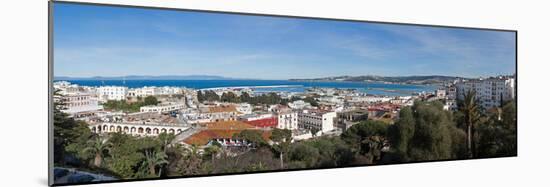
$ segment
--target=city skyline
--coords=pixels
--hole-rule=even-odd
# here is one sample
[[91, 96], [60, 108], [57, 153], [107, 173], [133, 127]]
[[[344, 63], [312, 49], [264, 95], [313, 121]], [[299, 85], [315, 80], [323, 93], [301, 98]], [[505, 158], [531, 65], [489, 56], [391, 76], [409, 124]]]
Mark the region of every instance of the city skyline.
[[336, 76], [352, 76], [371, 75], [388, 76], [439, 75], [469, 77], [504, 75], [515, 74], [515, 32], [465, 29], [339, 21], [211, 13], [130, 8], [117, 8], [102, 6], [88, 6], [60, 3], [56, 5], [54, 28], [54, 76], [80, 77], [144, 75], [153, 76], [176, 75], [211, 75], [235, 78], [279, 80], [297, 78], [318, 78]]

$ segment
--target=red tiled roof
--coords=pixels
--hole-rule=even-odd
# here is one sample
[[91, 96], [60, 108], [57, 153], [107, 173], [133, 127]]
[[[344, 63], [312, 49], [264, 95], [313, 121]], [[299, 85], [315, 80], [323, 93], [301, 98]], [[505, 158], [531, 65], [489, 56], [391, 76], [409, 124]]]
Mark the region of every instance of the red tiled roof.
[[261, 128], [268, 127], [276, 127], [278, 124], [278, 118], [276, 117], [270, 117], [272, 118], [267, 118], [255, 120], [247, 121], [243, 122], [257, 127], [263, 127]]

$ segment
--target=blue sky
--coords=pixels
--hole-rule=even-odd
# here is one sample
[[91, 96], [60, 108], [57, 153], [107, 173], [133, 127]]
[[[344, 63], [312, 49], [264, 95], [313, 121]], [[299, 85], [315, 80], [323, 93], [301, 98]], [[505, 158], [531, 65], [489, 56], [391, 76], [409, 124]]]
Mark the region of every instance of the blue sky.
[[402, 76], [411, 75], [444, 75], [473, 77], [515, 73], [515, 33], [511, 32], [382, 24], [274, 17], [254, 16], [129, 8], [54, 3], [54, 75], [80, 77], [104, 76], [145, 75], [215, 75], [238, 78], [276, 79], [307, 78], [348, 75], [354, 76], [363, 75]]

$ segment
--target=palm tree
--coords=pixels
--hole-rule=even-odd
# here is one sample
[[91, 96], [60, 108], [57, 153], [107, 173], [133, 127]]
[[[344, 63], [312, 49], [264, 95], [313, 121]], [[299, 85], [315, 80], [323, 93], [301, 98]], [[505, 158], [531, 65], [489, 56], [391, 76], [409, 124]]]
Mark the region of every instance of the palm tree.
[[280, 169], [284, 169], [284, 155], [290, 151], [290, 141], [283, 141], [281, 142], [275, 142], [277, 143], [273, 145], [273, 149], [277, 152], [279, 153], [280, 167]]
[[83, 150], [85, 153], [95, 154], [94, 162], [94, 166], [97, 167], [101, 167], [105, 151], [109, 151], [112, 146], [112, 145], [109, 141], [108, 143], [108, 138], [97, 135], [93, 136], [87, 143], [87, 147]]
[[474, 124], [475, 124], [479, 121], [480, 117], [480, 115], [478, 101], [475, 96], [477, 94], [474, 90], [470, 90], [467, 92], [463, 93], [463, 100], [462, 100], [460, 105], [459, 106], [459, 110], [463, 113], [464, 117], [464, 122], [467, 129], [467, 135], [468, 153], [470, 158], [473, 158], [473, 153], [472, 144], [473, 146], [472, 140]]
[[173, 140], [175, 139], [175, 135], [170, 133], [171, 134], [166, 133], [162, 133], [160, 134], [159, 134], [158, 138], [161, 142], [163, 146], [163, 152], [166, 153], [166, 149], [171, 145]]
[[167, 157], [167, 156], [164, 152], [158, 151], [160, 152], [150, 150], [146, 150], [145, 153], [145, 159], [142, 164], [142, 167], [147, 169], [150, 176], [155, 176], [159, 176], [160, 177], [162, 169], [159, 169], [158, 175], [156, 173], [156, 168], [157, 166], [161, 166], [164, 164], [168, 164]]
[[197, 145], [193, 144], [191, 147], [187, 148], [186, 147], [182, 153], [183, 158], [179, 164], [178, 165], [178, 169], [183, 175], [198, 174], [200, 171], [202, 160], [199, 153]]
[[368, 164], [373, 164], [379, 160], [381, 159], [382, 152], [387, 143], [386, 137], [385, 137], [381, 135], [374, 135], [369, 137], [368, 138], [367, 136], [365, 140], [361, 141], [361, 144], [366, 146], [365, 147], [369, 150], [366, 154], [367, 157], [370, 163]]
[[290, 148], [290, 143], [292, 140], [292, 135], [290, 130], [286, 129], [281, 129], [275, 128], [272, 132], [270, 139], [274, 142], [273, 147], [274, 150], [279, 153], [280, 164], [280, 168], [284, 170], [284, 162], [283, 157], [284, 159], [284, 154], [288, 153]]
[[198, 145], [194, 144], [190, 147], [185, 149], [184, 154], [186, 157], [191, 158], [198, 158], [200, 156], [199, 151]]
[[211, 162], [214, 163], [214, 160], [216, 156], [220, 151], [221, 153], [221, 144], [215, 141], [211, 144], [213, 145], [208, 146], [205, 150], [205, 155], [210, 155], [211, 157]]

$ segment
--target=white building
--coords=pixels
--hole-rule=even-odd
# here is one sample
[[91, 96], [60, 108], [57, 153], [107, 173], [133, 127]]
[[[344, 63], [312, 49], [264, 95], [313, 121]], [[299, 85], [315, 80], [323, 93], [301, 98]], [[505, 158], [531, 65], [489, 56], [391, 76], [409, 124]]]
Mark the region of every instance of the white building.
[[222, 88], [217, 88], [203, 89], [203, 91], [210, 90], [210, 91], [214, 91], [217, 95], [221, 97], [224, 93], [232, 93], [236, 95], [236, 96], [240, 96], [244, 93], [246, 93], [250, 95], [254, 94], [253, 93], [252, 89], [243, 87], [224, 87]]
[[189, 108], [198, 108], [198, 101], [194, 100], [194, 98], [192, 97], [187, 96], [187, 104]]
[[456, 100], [456, 91], [457, 93], [456, 86], [454, 85], [449, 86], [445, 87], [446, 97], [447, 99], [452, 100]]
[[133, 97], [145, 97], [150, 96], [167, 95], [180, 94], [184, 93], [182, 88], [164, 86], [166, 87], [146, 87], [148, 86], [140, 88], [130, 89], [129, 89], [127, 95]]
[[54, 89], [59, 90], [60, 90], [62, 94], [67, 93], [75, 92], [79, 92], [80, 91], [80, 87], [79, 86], [75, 84], [71, 84], [70, 82], [64, 81], [57, 81], [53, 83], [53, 85]]
[[327, 132], [334, 130], [334, 122], [337, 115], [336, 112], [313, 110], [303, 110], [302, 112], [298, 113], [298, 127], [306, 129], [311, 129], [315, 128], [324, 133]]
[[395, 97], [390, 100], [389, 99], [389, 103], [398, 105], [411, 106], [413, 105], [415, 98], [414, 98], [411, 96], [397, 96], [399, 97]]
[[436, 89], [434, 93], [435, 93], [435, 97], [440, 98], [438, 99], [442, 99], [446, 97], [446, 90], [444, 89]]
[[506, 102], [515, 98], [515, 82], [514, 78], [508, 77], [490, 77], [492, 78], [483, 79], [469, 80], [461, 81], [456, 84], [457, 98], [459, 100], [463, 99], [466, 92], [470, 90], [474, 90], [476, 94], [476, 98], [481, 102], [481, 106], [487, 109], [489, 108], [501, 106], [502, 102]]
[[174, 111], [179, 110], [185, 108], [185, 104], [183, 103], [162, 103], [164, 104], [152, 105], [140, 107], [140, 112], [156, 112], [160, 113]]
[[128, 96], [135, 97], [145, 97], [150, 96], [159, 95], [160, 90], [156, 87], [147, 87], [146, 85], [146, 87], [131, 89], [128, 90]]
[[291, 112], [282, 112], [277, 114], [278, 120], [278, 124], [277, 128], [282, 129], [286, 129], [293, 130], [298, 129], [298, 114], [299, 113], [290, 111]]
[[344, 102], [344, 97], [340, 96], [323, 96], [318, 99], [320, 103], [321, 102], [333, 104], [343, 104]]
[[61, 98], [65, 104], [63, 109], [62, 111], [67, 113], [71, 115], [75, 115], [79, 113], [90, 112], [91, 112], [103, 109], [103, 107], [102, 106], [98, 104], [97, 98], [91, 96], [93, 95], [87, 93], [73, 92], [69, 92], [71, 93], [66, 93], [61, 96]]
[[170, 87], [166, 86], [164, 87], [160, 87], [159, 90], [159, 94], [162, 95], [169, 95], [180, 94], [184, 94], [185, 90], [185, 88], [174, 87]]
[[246, 103], [242, 103], [234, 105], [236, 106], [236, 110], [241, 113], [244, 114], [251, 114], [252, 112], [252, 106], [250, 104]]
[[311, 106], [311, 104], [306, 102], [302, 100], [299, 100], [289, 103], [288, 104], [289, 107], [293, 109], [299, 109], [310, 108]]
[[53, 84], [54, 88], [58, 88], [70, 86], [71, 84], [70, 82], [66, 81], [57, 81], [53, 82]]
[[105, 133], [116, 133], [114, 132], [128, 134], [135, 136], [157, 136], [162, 133], [174, 134], [178, 134], [188, 129], [190, 127], [176, 125], [156, 123], [147, 123], [149, 124], [141, 123], [120, 123], [105, 122], [101, 123], [91, 124], [87, 127], [94, 133], [100, 134]]
[[188, 108], [182, 110], [179, 116], [179, 119], [183, 121], [184, 123], [189, 124], [207, 123], [211, 122], [211, 120], [210, 116], [203, 114], [201, 114], [199, 110], [194, 108]]
[[385, 96], [354, 96], [348, 101], [351, 102], [355, 102], [362, 103], [360, 102], [371, 103], [387, 102], [389, 101], [393, 98]]
[[97, 89], [99, 99], [102, 101], [115, 100], [125, 100], [127, 95], [128, 89], [127, 87], [115, 86], [102, 86]]
[[298, 113], [294, 111], [290, 108], [286, 106], [278, 104], [274, 105], [271, 105], [268, 110], [276, 115], [278, 124], [276, 128], [282, 129], [286, 129], [293, 130], [298, 129]]
[[274, 115], [270, 113], [262, 113], [260, 114], [249, 114], [238, 116], [238, 120], [243, 121], [253, 121], [265, 119], [272, 118], [274, 117]]
[[187, 123], [191, 124], [198, 123], [209, 123], [223, 121], [232, 121], [237, 120], [238, 116], [243, 114], [238, 112], [235, 105], [221, 105], [219, 106], [215, 106], [201, 107], [197, 110], [193, 109], [187, 109], [181, 113], [181, 119]]

